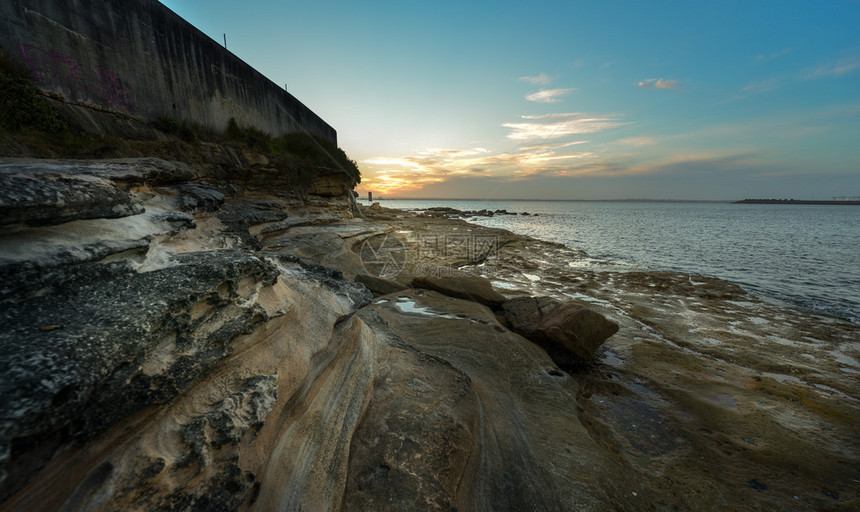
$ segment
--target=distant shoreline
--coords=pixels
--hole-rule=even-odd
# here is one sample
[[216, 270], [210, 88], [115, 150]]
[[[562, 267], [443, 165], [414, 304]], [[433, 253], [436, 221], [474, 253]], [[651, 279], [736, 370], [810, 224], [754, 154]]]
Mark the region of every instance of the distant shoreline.
[[746, 199], [734, 202], [734, 204], [780, 204], [803, 205], [860, 205], [860, 201], [846, 200], [806, 200], [784, 199]]

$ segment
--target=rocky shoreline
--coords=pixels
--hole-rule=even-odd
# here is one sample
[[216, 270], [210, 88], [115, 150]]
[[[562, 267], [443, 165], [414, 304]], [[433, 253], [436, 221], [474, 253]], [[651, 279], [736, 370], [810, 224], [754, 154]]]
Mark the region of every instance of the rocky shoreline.
[[214, 171], [157, 159], [94, 161], [0, 160], [0, 218], [4, 226], [0, 248], [0, 510], [440, 510], [854, 510], [859, 502], [860, 346], [855, 325], [766, 304], [724, 280], [667, 273], [592, 269], [585, 254], [558, 244], [470, 224], [448, 209], [428, 215], [355, 204], [349, 178], [327, 171], [299, 187], [259, 155], [247, 154]]

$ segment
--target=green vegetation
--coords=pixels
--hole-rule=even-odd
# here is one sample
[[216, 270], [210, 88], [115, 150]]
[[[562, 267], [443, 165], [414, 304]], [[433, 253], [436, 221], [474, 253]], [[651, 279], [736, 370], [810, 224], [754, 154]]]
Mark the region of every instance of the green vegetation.
[[342, 149], [328, 141], [304, 132], [294, 132], [278, 137], [272, 137], [257, 129], [250, 127], [239, 127], [235, 120], [231, 118], [225, 133], [226, 143], [234, 145], [239, 144], [276, 158], [295, 160], [305, 164], [326, 167], [333, 167], [342, 169], [348, 175], [360, 183], [360, 173], [355, 161], [351, 160]]
[[166, 134], [175, 136], [186, 142], [191, 143], [196, 142], [201, 139], [213, 139], [215, 134], [199, 125], [193, 124], [186, 121], [178, 121], [172, 118], [161, 117], [149, 124], [154, 128]]
[[21, 131], [32, 130], [52, 134], [56, 134], [67, 130], [67, 126], [36, 88], [32, 86], [30, 73], [28, 69], [11, 58], [0, 48], [0, 129], [11, 131]]

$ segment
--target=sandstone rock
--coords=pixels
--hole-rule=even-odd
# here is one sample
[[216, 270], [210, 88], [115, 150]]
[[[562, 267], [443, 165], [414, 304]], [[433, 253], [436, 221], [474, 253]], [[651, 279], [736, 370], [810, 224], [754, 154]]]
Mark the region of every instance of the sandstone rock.
[[370, 402], [353, 437], [342, 509], [346, 510], [611, 510], [611, 500], [599, 484], [616, 464], [601, 451], [577, 418], [577, 383], [554, 366], [543, 350], [498, 325], [488, 307], [425, 290], [413, 290], [378, 300], [357, 314], [372, 329], [386, 346], [380, 354], [379, 373]]
[[545, 348], [550, 356], [562, 367], [568, 367], [582, 361], [587, 361], [593, 359], [595, 351], [606, 339], [619, 330], [618, 325], [593, 310], [572, 302], [562, 303], [548, 297], [520, 297], [505, 302], [502, 307], [511, 329], [521, 335]]
[[[232, 352], [227, 342], [268, 318], [269, 314], [249, 298], [259, 289], [273, 284], [278, 274], [274, 266], [251, 255], [235, 251], [213, 251], [176, 256], [174, 267], [138, 274], [122, 264], [82, 264], [69, 267], [51, 283], [41, 283], [41, 293], [26, 300], [7, 301], [0, 310], [0, 397], [0, 444], [10, 460], [2, 469], [9, 475], [0, 487], [7, 491], [20, 485], [51, 456], [59, 441], [94, 439], [112, 424], [146, 406], [166, 402], [189, 387], [196, 378]], [[21, 464], [22, 456], [42, 444], [35, 455], [31, 454], [27, 464]], [[40, 326], [57, 325], [63, 328], [43, 332]]]
[[355, 182], [345, 174], [341, 169], [335, 169], [315, 168], [308, 189], [308, 193], [311, 194], [326, 197], [332, 197], [343, 196], [350, 194]]
[[[339, 509], [347, 464], [349, 443], [377, 373], [375, 335], [352, 314], [373, 299], [365, 287], [344, 279], [338, 271], [304, 263], [293, 257], [266, 254], [262, 260], [243, 251], [221, 251], [177, 255], [172, 267], [139, 274], [117, 264], [78, 265], [43, 296], [3, 311], [0, 326], [0, 383], [0, 462], [7, 473], [0, 482], [0, 501], [4, 510], [231, 510], [256, 504], [257, 509]], [[17, 314], [19, 328], [12, 328], [7, 315]], [[62, 327], [43, 331], [38, 328], [57, 325]]]
[[494, 290], [491, 283], [488, 279], [478, 276], [447, 277], [427, 276], [416, 276], [412, 282], [412, 287], [431, 289], [452, 297], [470, 300], [496, 308], [507, 300], [504, 296]]
[[364, 285], [376, 296], [385, 295], [407, 289], [407, 286], [403, 284], [393, 280], [366, 274], [358, 274], [353, 280]]

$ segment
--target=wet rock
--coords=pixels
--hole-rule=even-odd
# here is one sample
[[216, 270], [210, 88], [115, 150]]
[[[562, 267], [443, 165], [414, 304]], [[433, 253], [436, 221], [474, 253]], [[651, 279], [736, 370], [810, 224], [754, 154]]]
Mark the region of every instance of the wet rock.
[[512, 330], [545, 348], [556, 363], [563, 367], [593, 359], [595, 351], [608, 338], [618, 331], [619, 326], [593, 310], [572, 302], [563, 303], [548, 297], [520, 297], [505, 302], [502, 306], [506, 318]]
[[412, 287], [431, 289], [452, 297], [473, 301], [496, 308], [507, 300], [504, 296], [494, 290], [492, 284], [488, 279], [478, 276], [443, 277], [433, 276], [416, 276], [412, 282]]
[[381, 296], [407, 289], [407, 286], [396, 281], [367, 274], [358, 274], [353, 280], [364, 285], [376, 296]]

